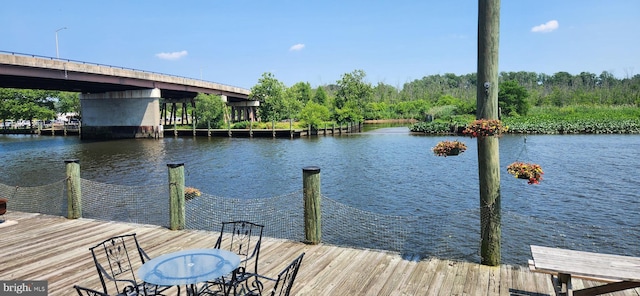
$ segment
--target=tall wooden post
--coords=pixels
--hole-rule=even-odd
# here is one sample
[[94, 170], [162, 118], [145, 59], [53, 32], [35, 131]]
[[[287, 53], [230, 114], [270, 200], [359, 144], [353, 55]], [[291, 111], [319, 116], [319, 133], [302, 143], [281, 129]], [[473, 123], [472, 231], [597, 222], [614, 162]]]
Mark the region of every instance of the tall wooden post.
[[175, 163], [171, 164], [167, 164], [168, 168], [169, 194], [170, 204], [169, 202], [170, 212], [170, 230], [180, 230], [185, 228], [185, 206], [184, 187], [185, 183], [184, 174], [184, 163]]
[[[480, 199], [481, 239], [481, 263], [485, 265], [496, 266], [500, 264], [501, 249], [500, 244], [501, 234], [500, 177], [499, 146], [498, 138], [494, 136], [482, 137], [477, 138]], [[498, 62], [499, 34], [500, 0], [479, 0], [478, 25], [477, 110], [476, 119], [498, 119]]]
[[67, 218], [72, 219], [82, 218], [81, 192], [80, 167], [79, 160], [75, 159], [73, 160], [65, 160], [66, 166], [66, 175], [67, 195], [68, 211]]
[[292, 120], [290, 117], [289, 121], [290, 125], [289, 123], [290, 127], [290, 138], [292, 139], [294, 138], [294, 134], [292, 126]]
[[[196, 123], [194, 119], [193, 118], [192, 116], [192, 131], [194, 138], [197, 134], [196, 133]], [[193, 115], [193, 112], [192, 113]]]
[[305, 232], [305, 243], [316, 244], [321, 243], [321, 214], [320, 173], [320, 168], [313, 166], [303, 168], [303, 186], [304, 210]]
[[275, 125], [275, 120], [272, 119], [272, 137], [275, 138], [276, 138]]
[[[174, 133], [174, 137], [177, 137], [178, 136], [177, 123], [174, 119], [173, 125]], [[175, 119], [175, 116], [174, 117]]]
[[[253, 120], [252, 118], [249, 122], [250, 126], [249, 127], [249, 134], [250, 138], [253, 138]], [[274, 136], [275, 138], [275, 133]]]

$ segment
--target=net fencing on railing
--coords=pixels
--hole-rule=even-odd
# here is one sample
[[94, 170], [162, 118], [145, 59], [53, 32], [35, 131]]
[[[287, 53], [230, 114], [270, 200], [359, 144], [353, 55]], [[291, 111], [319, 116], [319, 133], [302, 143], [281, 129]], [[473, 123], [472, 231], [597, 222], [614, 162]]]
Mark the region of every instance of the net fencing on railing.
[[95, 182], [81, 178], [82, 210], [83, 217], [102, 220], [144, 224], [150, 224], [169, 227], [169, 186], [165, 184], [138, 186], [129, 186]]
[[227, 198], [210, 195], [205, 193], [186, 202], [186, 228], [213, 231], [220, 231], [222, 221], [235, 221], [242, 220], [264, 225], [263, 236], [300, 241], [304, 240], [303, 200], [301, 191], [273, 197], [250, 199]]
[[0, 197], [8, 199], [8, 210], [12, 210], [24, 212], [42, 213], [52, 215], [59, 215], [66, 216], [67, 208], [67, 200], [65, 192], [65, 179], [45, 185], [32, 187], [28, 187], [10, 186], [0, 183]]
[[[432, 257], [480, 262], [480, 209], [474, 209], [409, 216], [393, 216], [370, 212], [349, 206], [322, 195], [321, 205], [322, 225], [322, 240], [324, 244], [358, 248], [383, 250], [400, 253], [405, 259], [416, 260]], [[501, 211], [501, 244], [502, 264], [526, 265], [530, 255], [529, 247], [531, 244], [632, 256], [640, 256], [640, 232], [636, 226], [588, 225], [567, 221], [543, 219], [527, 216], [515, 212]], [[299, 191], [273, 197], [249, 199], [227, 198], [204, 193], [185, 202], [186, 228], [218, 232], [222, 221], [244, 220], [265, 225], [264, 236], [299, 241], [304, 241], [304, 218], [303, 191]], [[126, 186], [102, 183], [81, 179], [82, 208], [83, 217], [100, 220], [169, 226], [169, 186], [165, 184], [138, 186]], [[0, 184], [0, 197], [9, 198], [8, 210], [67, 216], [66, 181], [62, 180], [48, 185], [33, 187], [17, 187]]]

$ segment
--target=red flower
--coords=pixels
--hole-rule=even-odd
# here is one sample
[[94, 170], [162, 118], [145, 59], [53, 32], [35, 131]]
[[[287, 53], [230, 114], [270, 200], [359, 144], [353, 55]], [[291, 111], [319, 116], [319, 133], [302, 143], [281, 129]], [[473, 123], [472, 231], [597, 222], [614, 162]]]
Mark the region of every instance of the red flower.
[[508, 131], [508, 127], [504, 126], [503, 128], [501, 121], [496, 119], [479, 119], [472, 122], [463, 130], [463, 134], [470, 135], [468, 136], [472, 137], [500, 136], [504, 132]]
[[529, 184], [540, 184], [540, 180], [542, 180], [542, 176], [544, 173], [540, 165], [536, 164], [527, 163], [521, 162], [514, 162], [507, 167], [507, 171], [511, 174], [520, 179], [527, 179]]

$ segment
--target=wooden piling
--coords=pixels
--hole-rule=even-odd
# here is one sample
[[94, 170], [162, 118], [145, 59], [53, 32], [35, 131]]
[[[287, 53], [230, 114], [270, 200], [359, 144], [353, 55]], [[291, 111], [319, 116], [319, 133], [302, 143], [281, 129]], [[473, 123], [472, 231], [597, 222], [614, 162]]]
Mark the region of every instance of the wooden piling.
[[79, 160], [75, 159], [71, 160], [65, 160], [66, 166], [66, 174], [67, 196], [67, 212], [68, 210], [67, 217], [69, 219], [76, 219], [82, 217], [81, 192], [80, 169]]
[[177, 124], [175, 120], [174, 119], [173, 125], [174, 133], [174, 137], [177, 137], [178, 135]]
[[[487, 137], [479, 137], [477, 141], [480, 198], [481, 240], [481, 263], [485, 265], [496, 266], [500, 265], [501, 249], [501, 231], [500, 180], [499, 145], [498, 140], [494, 135]], [[479, 0], [478, 17], [478, 33], [477, 108], [476, 119], [498, 119], [498, 65], [500, 0]]]
[[321, 214], [320, 173], [320, 168], [315, 166], [311, 166], [303, 168], [303, 188], [305, 232], [305, 242], [311, 244], [317, 244], [321, 242]]
[[181, 230], [185, 228], [185, 206], [184, 187], [185, 183], [184, 174], [184, 163], [170, 163], [172, 164], [167, 164], [168, 168], [169, 193], [170, 219], [170, 230]]

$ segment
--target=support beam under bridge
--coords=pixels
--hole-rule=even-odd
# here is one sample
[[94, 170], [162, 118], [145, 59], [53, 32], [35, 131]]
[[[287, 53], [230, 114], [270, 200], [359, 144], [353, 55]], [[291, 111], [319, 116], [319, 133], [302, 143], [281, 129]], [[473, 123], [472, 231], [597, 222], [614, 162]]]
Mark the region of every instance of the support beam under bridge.
[[83, 140], [97, 139], [101, 140], [131, 138], [158, 138], [163, 137], [162, 128], [160, 124], [160, 114], [159, 101], [161, 97], [161, 89], [156, 88], [152, 89], [133, 90], [88, 94], [80, 94], [80, 102], [82, 118], [82, 123], [80, 135]]

